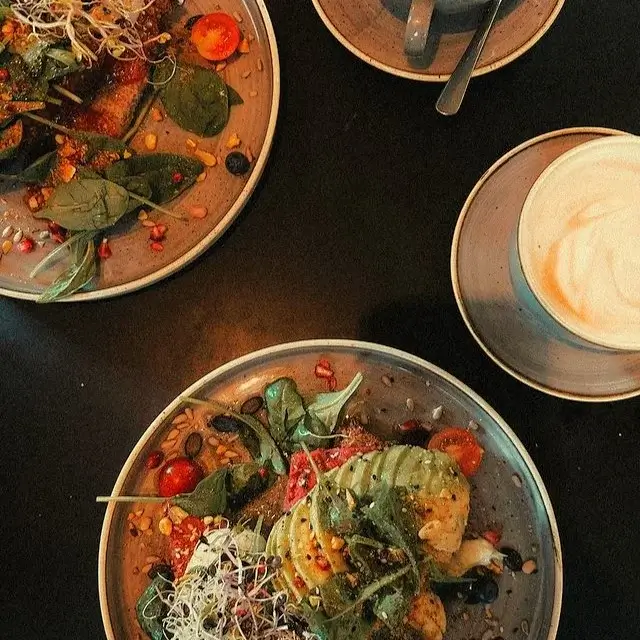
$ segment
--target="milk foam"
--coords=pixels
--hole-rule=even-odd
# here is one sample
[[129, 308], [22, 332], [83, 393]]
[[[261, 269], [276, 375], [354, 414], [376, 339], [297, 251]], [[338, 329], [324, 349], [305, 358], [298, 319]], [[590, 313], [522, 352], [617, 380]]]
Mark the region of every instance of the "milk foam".
[[629, 135], [603, 139], [581, 146], [563, 156], [543, 174], [530, 193], [520, 219], [518, 248], [525, 277], [540, 302], [559, 322], [579, 336], [601, 345], [626, 349], [640, 349], [640, 139]]

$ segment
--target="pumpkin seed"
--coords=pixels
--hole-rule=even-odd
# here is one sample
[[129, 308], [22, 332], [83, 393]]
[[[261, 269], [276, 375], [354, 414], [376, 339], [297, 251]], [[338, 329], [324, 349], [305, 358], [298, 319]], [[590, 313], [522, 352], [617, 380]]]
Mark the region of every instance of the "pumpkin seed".
[[264, 402], [262, 396], [253, 396], [244, 402], [240, 408], [240, 412], [246, 414], [254, 414], [258, 412], [263, 406]]

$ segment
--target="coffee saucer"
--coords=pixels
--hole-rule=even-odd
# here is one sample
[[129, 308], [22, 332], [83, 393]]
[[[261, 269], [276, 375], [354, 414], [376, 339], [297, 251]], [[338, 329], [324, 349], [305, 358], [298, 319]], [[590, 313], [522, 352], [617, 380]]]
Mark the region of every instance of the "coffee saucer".
[[583, 143], [613, 135], [624, 135], [624, 132], [604, 128], [584, 127], [551, 132], [527, 141], [502, 157], [484, 174], [467, 199], [457, 222], [452, 245], [451, 270], [454, 293], [462, 316], [472, 335], [490, 358], [503, 369], [522, 382], [543, 392], [567, 399], [590, 402], [619, 400], [640, 395], [640, 353], [615, 351], [594, 346], [580, 345], [544, 334], [531, 319], [513, 284], [510, 257], [521, 209], [531, 188], [545, 169], [561, 155]]
[[[486, 5], [486, 0], [448, 0], [441, 2], [434, 15], [424, 56], [417, 58], [408, 58], [404, 52], [404, 36], [411, 0], [312, 0], [317, 12], [333, 36], [351, 52], [369, 64], [394, 75], [420, 81], [443, 82], [449, 78], [472, 38]], [[473, 75], [482, 75], [499, 68], [518, 58], [536, 43], [552, 25], [564, 4], [564, 0], [505, 0]]]

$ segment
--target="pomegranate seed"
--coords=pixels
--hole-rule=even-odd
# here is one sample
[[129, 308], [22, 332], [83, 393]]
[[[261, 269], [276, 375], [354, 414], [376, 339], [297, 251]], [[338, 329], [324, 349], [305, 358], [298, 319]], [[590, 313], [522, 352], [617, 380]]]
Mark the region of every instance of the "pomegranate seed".
[[496, 547], [499, 543], [501, 538], [501, 533], [495, 530], [489, 530], [482, 533], [482, 537], [489, 542], [492, 546]]
[[174, 184], [178, 184], [182, 182], [184, 178], [182, 174], [179, 172], [174, 172], [172, 176], [172, 181]]
[[49, 221], [47, 227], [48, 225], [48, 230], [52, 233], [60, 233], [64, 230], [63, 229], [60, 225], [53, 221]]
[[7, 69], [5, 68], [0, 68], [0, 82], [4, 82], [8, 81], [9, 77], [9, 73]]
[[416, 429], [420, 428], [420, 422], [415, 419], [409, 419], [403, 423], [398, 426], [399, 431], [412, 431]]
[[107, 238], [103, 238], [99, 246], [97, 251], [98, 255], [101, 259], [107, 259], [112, 256], [112, 251], [109, 246]]
[[259, 467], [258, 474], [259, 476], [264, 479], [265, 478], [268, 476], [268, 471], [265, 467], [261, 467], [260, 469]]
[[145, 463], [145, 467], [148, 469], [154, 469], [158, 467], [162, 462], [164, 458], [164, 454], [160, 451], [154, 451], [149, 454]]
[[161, 242], [152, 242], [150, 246], [153, 251], [158, 252], [162, 252], [164, 248]]
[[34, 241], [30, 238], [23, 238], [17, 245], [18, 250], [23, 253], [30, 253], [34, 248]]
[[302, 589], [305, 588], [306, 584], [303, 579], [299, 576], [294, 577], [294, 584], [298, 589]]
[[329, 390], [334, 392], [337, 387], [337, 380], [335, 376], [331, 376], [328, 381]]
[[319, 378], [323, 378], [330, 379], [335, 373], [329, 368], [318, 362], [315, 367], [314, 372], [315, 376]]
[[150, 239], [153, 241], [158, 242], [164, 239], [167, 231], [167, 226], [163, 224], [158, 224], [151, 228], [150, 233]]

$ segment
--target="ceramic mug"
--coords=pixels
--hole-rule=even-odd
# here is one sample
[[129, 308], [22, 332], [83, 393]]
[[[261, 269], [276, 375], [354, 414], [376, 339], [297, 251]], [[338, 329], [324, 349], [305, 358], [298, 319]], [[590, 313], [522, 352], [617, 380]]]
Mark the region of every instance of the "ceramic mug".
[[532, 323], [543, 335], [581, 349], [603, 351], [640, 352], [640, 242], [640, 216], [636, 205], [640, 200], [640, 138], [629, 135], [591, 141], [568, 151], [549, 165], [532, 187], [523, 206], [514, 235], [510, 240], [509, 266], [512, 283], [526, 320]]

